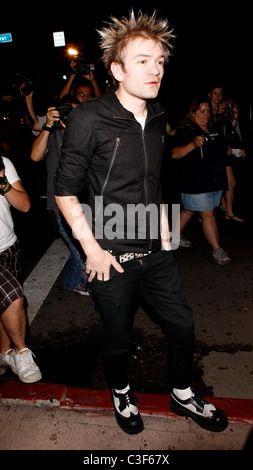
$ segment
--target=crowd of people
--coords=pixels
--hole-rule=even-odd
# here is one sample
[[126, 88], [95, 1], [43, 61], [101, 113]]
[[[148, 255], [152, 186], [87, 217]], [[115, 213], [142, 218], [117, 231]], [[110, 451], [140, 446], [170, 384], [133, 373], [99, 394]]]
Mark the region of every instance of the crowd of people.
[[[227, 426], [227, 419], [223, 412], [196, 396], [191, 389], [191, 373], [194, 337], [192, 313], [184, 294], [170, 245], [177, 240], [181, 247], [191, 247], [191, 242], [182, 233], [194, 215], [198, 214], [204, 235], [211, 247], [214, 260], [221, 266], [232, 261], [220, 243], [216, 215], [217, 206], [224, 211], [226, 220], [244, 224], [244, 219], [233, 212], [236, 180], [233, 170], [233, 160], [246, 154], [239, 124], [239, 106], [224, 95], [223, 87], [217, 83], [200, 96], [193, 99], [185, 116], [175, 129], [169, 129], [165, 111], [156, 100], [163, 76], [164, 64], [170, 53], [170, 39], [172, 35], [167, 23], [141, 14], [136, 19], [132, 12], [129, 19], [112, 20], [110, 27], [101, 30], [101, 45], [104, 63], [115, 85], [102, 92], [91, 69], [81, 76], [73, 71], [59, 95], [56, 106], [50, 106], [44, 116], [38, 116], [34, 107], [33, 92], [23, 95], [33, 134], [30, 157], [35, 163], [46, 159], [47, 179], [47, 208], [70, 252], [64, 279], [64, 288], [82, 295], [92, 295], [101, 316], [103, 335], [101, 351], [107, 384], [112, 391], [112, 400], [118, 425], [126, 432], [133, 434], [143, 431], [143, 423], [128, 381], [126, 364], [130, 346], [131, 326], [129, 321], [134, 295], [138, 292], [154, 310], [164, 325], [168, 347], [168, 368], [171, 387], [171, 408], [175, 413], [192, 417], [201, 427], [220, 432]], [[0, 335], [0, 375], [10, 366], [23, 382], [39, 381], [42, 375], [25, 341], [25, 325], [24, 294], [18, 266], [20, 261], [19, 250], [10, 210], [11, 206], [21, 211], [29, 210], [30, 200], [6, 151], [6, 142], [2, 141], [2, 166], [0, 170], [0, 302], [1, 312]], [[105, 226], [99, 226], [94, 203], [96, 196], [103, 196], [103, 208], [117, 202], [125, 211], [128, 204], [163, 205], [160, 180], [164, 148], [176, 185], [175, 190], [180, 193], [181, 209], [171, 240], [167, 237], [170, 232], [165, 212], [161, 210], [161, 232], [156, 240], [148, 230], [144, 239], [128, 238], [125, 218], [123, 222], [123, 235], [121, 239], [95, 238], [95, 229], [104, 233]], [[90, 205], [96, 227], [90, 227], [81, 208], [78, 217], [82, 235], [73, 232], [74, 225], [73, 206], [80, 206], [82, 199]], [[150, 222], [146, 213], [145, 224]], [[19, 89], [22, 95], [23, 83]]]

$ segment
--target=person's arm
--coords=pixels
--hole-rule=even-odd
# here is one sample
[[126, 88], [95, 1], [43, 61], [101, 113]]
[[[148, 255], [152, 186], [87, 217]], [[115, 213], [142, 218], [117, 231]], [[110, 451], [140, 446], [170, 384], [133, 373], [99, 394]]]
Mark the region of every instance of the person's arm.
[[47, 147], [50, 134], [50, 132], [48, 131], [42, 130], [38, 137], [35, 140], [32, 145], [31, 152], [30, 156], [33, 161], [37, 162], [42, 160], [46, 154], [47, 152]]
[[202, 136], [197, 136], [193, 141], [183, 146], [174, 147], [172, 150], [172, 158], [175, 159], [179, 159], [184, 157], [189, 153], [196, 148], [199, 148], [203, 146], [204, 142], [204, 137]]
[[236, 128], [239, 116], [239, 106], [236, 104], [234, 104], [233, 107], [232, 113], [233, 111], [231, 122], [234, 128]]
[[162, 246], [165, 251], [169, 251], [171, 250], [170, 239], [171, 234], [170, 233], [170, 228], [168, 218], [165, 209], [164, 204], [162, 204], [161, 219], [161, 238]]
[[103, 96], [102, 95], [102, 93], [99, 87], [92, 71], [91, 69], [89, 73], [89, 74], [83, 76], [88, 80], [89, 80], [92, 86], [94, 92], [94, 96], [97, 97]]
[[76, 75], [75, 73], [74, 73], [70, 75], [67, 81], [63, 87], [59, 95], [58, 99], [60, 100], [64, 96], [70, 94], [70, 91], [74, 80]]
[[27, 212], [30, 209], [31, 205], [29, 197], [19, 180], [16, 181], [10, 184], [7, 177], [5, 173], [5, 167], [0, 172], [0, 194], [6, 198], [11, 206], [23, 212]]
[[11, 190], [5, 195], [5, 196], [8, 201], [11, 205], [14, 208], [23, 212], [28, 212], [31, 206], [30, 199], [27, 193], [20, 182], [18, 181], [14, 183], [13, 182]]
[[47, 114], [46, 125], [49, 128], [46, 130], [42, 130], [39, 135], [35, 140], [32, 145], [31, 151], [31, 155], [30, 155], [32, 160], [37, 162], [42, 160], [46, 154], [47, 152], [48, 141], [50, 136], [50, 131], [52, 128], [55, 122], [59, 120], [59, 111], [56, 110], [55, 107], [50, 107], [52, 108], [48, 108]]
[[29, 95], [25, 96], [25, 100], [27, 108], [28, 111], [34, 123], [32, 127], [32, 130], [39, 132], [41, 131], [41, 126], [38, 118], [35, 112], [33, 104], [33, 93], [32, 91]]
[[110, 266], [112, 265], [118, 272], [123, 273], [124, 271], [120, 264], [116, 260], [108, 251], [102, 249], [96, 240], [87, 222], [86, 218], [79, 201], [76, 196], [56, 196], [56, 201], [61, 212], [71, 228], [75, 236], [79, 241], [86, 256], [86, 272], [88, 276], [88, 281], [91, 282], [97, 275], [97, 279], [107, 281], [110, 277]]
[[[26, 118], [31, 126], [33, 131], [40, 132], [41, 130], [41, 126], [38, 117], [35, 112], [33, 102], [33, 91], [28, 95], [24, 95], [22, 92], [22, 88], [24, 87], [25, 83], [23, 83], [20, 88], [20, 91], [25, 100], [27, 111], [29, 114], [29, 116], [28, 117], [26, 112]], [[33, 121], [31, 124], [31, 120]]]

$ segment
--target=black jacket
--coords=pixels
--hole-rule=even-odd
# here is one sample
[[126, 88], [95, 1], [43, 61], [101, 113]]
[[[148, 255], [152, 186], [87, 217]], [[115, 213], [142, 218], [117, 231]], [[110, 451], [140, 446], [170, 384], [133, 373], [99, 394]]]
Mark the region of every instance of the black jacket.
[[227, 189], [226, 159], [227, 151], [227, 145], [223, 139], [218, 136], [213, 130], [213, 128], [209, 128], [209, 133], [205, 133], [202, 128], [197, 126], [186, 125], [177, 131], [173, 137], [172, 148], [184, 146], [193, 141], [195, 137], [201, 135], [205, 136], [204, 145], [200, 148], [195, 148], [183, 157], [173, 160], [174, 180], [178, 190], [183, 193], [194, 194], [213, 192]]
[[[84, 183], [88, 185], [88, 204], [92, 211], [92, 222], [93, 232], [99, 244], [105, 249], [112, 249], [118, 251], [130, 251], [143, 252], [160, 248], [160, 206], [162, 202], [160, 177], [164, 146], [166, 118], [165, 113], [159, 103], [150, 101], [147, 105], [148, 113], [144, 131], [133, 115], [122, 106], [113, 90], [109, 94], [77, 106], [70, 114], [68, 120], [61, 149], [61, 157], [55, 180], [55, 194], [59, 196], [79, 195]], [[135, 216], [133, 210], [139, 203], [139, 218]], [[150, 214], [146, 209], [148, 205], [151, 209]]]

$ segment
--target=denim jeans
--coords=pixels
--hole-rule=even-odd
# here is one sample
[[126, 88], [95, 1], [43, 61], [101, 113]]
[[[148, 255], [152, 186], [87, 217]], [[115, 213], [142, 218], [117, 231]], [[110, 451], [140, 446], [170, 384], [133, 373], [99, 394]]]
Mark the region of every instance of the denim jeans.
[[85, 262], [85, 258], [81, 251], [81, 247], [79, 247], [79, 242], [73, 238], [73, 236], [70, 232], [69, 227], [65, 225], [65, 221], [60, 217], [62, 216], [58, 215], [56, 217], [59, 229], [59, 233], [67, 245], [70, 251], [70, 255], [68, 259], [64, 279], [63, 287], [68, 290], [73, 290], [83, 281], [86, 286], [87, 284], [87, 290], [89, 290], [87, 283], [87, 276], [84, 267]]
[[184, 389], [191, 385], [192, 366], [194, 339], [194, 328], [192, 311], [186, 300], [179, 273], [171, 251], [160, 250], [142, 258], [129, 261], [122, 264], [124, 272], [120, 274], [111, 266], [111, 278], [107, 281], [93, 280], [91, 284], [91, 292], [100, 313], [102, 324], [102, 358], [107, 384], [110, 388], [122, 389], [128, 384], [127, 369], [127, 361], [131, 345], [131, 337], [133, 304], [136, 294], [140, 295], [154, 312], [163, 328], [167, 339], [168, 365], [168, 377], [170, 386], [175, 388]]

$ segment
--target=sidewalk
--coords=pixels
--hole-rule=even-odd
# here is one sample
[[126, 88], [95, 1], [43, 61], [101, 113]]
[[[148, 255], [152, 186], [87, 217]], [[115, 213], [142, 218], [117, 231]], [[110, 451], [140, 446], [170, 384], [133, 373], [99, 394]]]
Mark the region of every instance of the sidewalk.
[[134, 450], [138, 451], [209, 450], [253, 450], [252, 440], [253, 418], [253, 400], [242, 399], [214, 398], [207, 399], [223, 410], [229, 418], [229, 425], [223, 433], [212, 433], [201, 428], [192, 420], [174, 415], [169, 409], [169, 400], [168, 396], [156, 394], [138, 394], [138, 406], [143, 418], [145, 428], [142, 433], [134, 436], [126, 434], [117, 426], [110, 398], [110, 392], [93, 390], [69, 388], [63, 385], [38, 383], [29, 385], [18, 382], [8, 382], [0, 387], [0, 450], [68, 450], [97, 451]]

